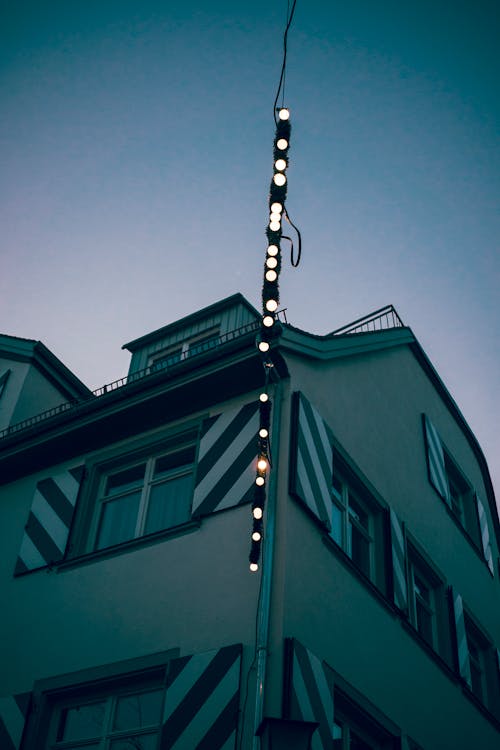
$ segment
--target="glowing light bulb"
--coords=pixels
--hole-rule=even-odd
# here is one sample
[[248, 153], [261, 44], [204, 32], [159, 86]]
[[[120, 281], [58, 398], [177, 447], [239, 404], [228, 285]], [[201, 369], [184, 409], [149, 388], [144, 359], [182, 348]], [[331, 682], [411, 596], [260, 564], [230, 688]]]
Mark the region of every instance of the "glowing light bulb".
[[255, 541], [257, 542], [261, 540], [261, 536], [260, 532], [256, 531], [254, 532], [253, 532], [251, 537], [253, 541]]
[[280, 172], [280, 173], [275, 174], [273, 178], [274, 183], [278, 186], [283, 186], [286, 182], [286, 176]]
[[250, 565], [249, 567], [251, 572], [257, 572], [259, 567], [257, 563], [250, 563]]
[[279, 150], [286, 150], [288, 147], [288, 142], [285, 138], [281, 138], [277, 141], [276, 145]]
[[270, 227], [271, 231], [277, 231], [280, 229], [281, 225], [280, 221], [271, 221], [269, 224], [269, 229]]
[[266, 259], [266, 266], [269, 268], [273, 269], [277, 267], [278, 262], [276, 258], [275, 257], [271, 257]]
[[267, 249], [267, 251], [268, 255], [272, 256], [276, 256], [278, 254], [279, 250], [278, 246], [274, 245], [269, 245]]
[[272, 327], [272, 326], [274, 323], [274, 318], [271, 316], [265, 316], [262, 321], [264, 326], [268, 328]]
[[267, 460], [264, 458], [260, 458], [257, 463], [257, 467], [259, 471], [264, 471], [267, 469], [268, 465]]
[[287, 108], [283, 108], [279, 110], [279, 119], [284, 121], [288, 120], [290, 116], [290, 112]]
[[278, 303], [275, 299], [271, 299], [267, 301], [265, 306], [268, 311], [273, 312], [278, 308]]
[[264, 403], [268, 401], [268, 395], [265, 393], [261, 393], [259, 397], [259, 400]]
[[265, 484], [265, 480], [264, 477], [258, 476], [255, 481], [256, 485], [260, 487], [264, 485]]
[[272, 213], [281, 213], [283, 209], [283, 208], [282, 204], [278, 202], [274, 202], [271, 206], [270, 208]]
[[263, 511], [262, 508], [258, 507], [255, 507], [253, 510], [253, 517], [258, 520], [260, 520], [261, 519], [263, 515]]
[[270, 282], [274, 282], [277, 278], [277, 274], [275, 270], [270, 270], [266, 271], [265, 276], [266, 280]]
[[277, 170], [282, 171], [286, 168], [287, 164], [285, 160], [283, 159], [278, 159], [277, 161], [276, 159], [275, 165], [274, 165]]
[[277, 212], [271, 212], [270, 215], [270, 221], [276, 221], [280, 222], [281, 220], [281, 213]]
[[270, 346], [268, 342], [262, 341], [260, 343], [259, 341], [258, 347], [259, 351], [263, 352], [267, 352], [269, 350]]
[[259, 436], [264, 439], [268, 437], [268, 430], [265, 428], [261, 428], [259, 431]]

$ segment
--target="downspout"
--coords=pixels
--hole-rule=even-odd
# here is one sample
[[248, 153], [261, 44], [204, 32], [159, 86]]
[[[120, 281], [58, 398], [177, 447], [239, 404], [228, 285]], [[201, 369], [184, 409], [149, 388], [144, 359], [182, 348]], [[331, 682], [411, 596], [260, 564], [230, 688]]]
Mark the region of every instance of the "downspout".
[[265, 532], [263, 543], [263, 557], [261, 588], [257, 616], [256, 655], [256, 685], [254, 723], [253, 750], [260, 750], [260, 740], [256, 735], [257, 730], [263, 718], [264, 698], [269, 633], [271, 614], [271, 597], [276, 531], [276, 521], [278, 462], [280, 447], [282, 403], [283, 395], [283, 384], [274, 366], [271, 375], [276, 382], [273, 401], [272, 433], [272, 450], [273, 462], [270, 473], [267, 503], [267, 508]]

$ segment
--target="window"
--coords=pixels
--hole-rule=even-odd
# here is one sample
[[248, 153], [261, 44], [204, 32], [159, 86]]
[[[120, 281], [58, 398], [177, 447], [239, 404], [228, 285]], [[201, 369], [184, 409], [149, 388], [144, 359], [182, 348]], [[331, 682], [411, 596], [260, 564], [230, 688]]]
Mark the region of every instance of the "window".
[[500, 716], [500, 693], [499, 674], [496, 663], [496, 655], [492, 644], [468, 614], [464, 612], [464, 618], [469, 662], [471, 682], [470, 687], [476, 698], [496, 715]]
[[179, 525], [189, 520], [191, 511], [193, 476], [193, 464], [195, 456], [195, 446], [187, 446], [179, 450], [152, 456], [144, 460], [126, 465], [114, 470], [102, 473], [93, 526], [92, 539], [92, 548], [98, 550], [126, 542], [139, 537]]
[[443, 450], [444, 458], [444, 462], [448, 483], [451, 509], [454, 516], [457, 521], [468, 534], [477, 546], [480, 546], [480, 534], [478, 517], [474, 491], [471, 485], [462, 473], [446, 450]]
[[445, 583], [416, 550], [412, 545], [408, 544], [407, 552], [408, 558], [408, 605], [410, 622], [419, 635], [434, 651], [439, 653], [450, 665], [451, 661], [450, 626]]
[[152, 371], [160, 370], [173, 365], [191, 356], [214, 348], [219, 341], [220, 331], [218, 327], [213, 327], [196, 336], [194, 336], [184, 341], [179, 342], [156, 353], [149, 359], [149, 365]]
[[336, 691], [334, 701], [335, 718], [333, 725], [333, 750], [393, 750], [397, 747], [394, 735], [380, 724], [369, 714], [352, 701]]
[[384, 528], [382, 511], [371, 497], [369, 493], [360, 486], [355, 486], [334, 468], [331, 497], [332, 501], [332, 523], [331, 536], [364, 575], [382, 588], [385, 588], [385, 581], [383, 553], [384, 541]]
[[48, 750], [80, 750], [84, 748], [104, 750], [156, 750], [160, 726], [163, 698], [163, 689], [144, 689], [138, 692], [112, 694], [103, 696], [97, 700], [73, 702], [58, 707], [53, 718], [49, 742], [47, 746]]

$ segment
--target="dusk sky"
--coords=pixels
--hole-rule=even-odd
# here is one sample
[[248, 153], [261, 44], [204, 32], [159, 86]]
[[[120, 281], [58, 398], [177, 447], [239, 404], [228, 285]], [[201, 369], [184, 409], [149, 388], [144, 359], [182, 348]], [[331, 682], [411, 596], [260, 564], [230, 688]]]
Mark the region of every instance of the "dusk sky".
[[[239, 290], [259, 308], [274, 130], [272, 108], [280, 71], [287, 0], [240, 2], [90, 0], [31, 2], [2, 3], [0, 22], [0, 223], [1, 227], [0, 330], [9, 334], [40, 340], [92, 389], [127, 372], [129, 356], [120, 345]], [[287, 208], [303, 235], [303, 261], [292, 269], [286, 251], [280, 281], [281, 301], [291, 324], [321, 335], [391, 302], [416, 335], [483, 447], [499, 497], [500, 490], [499, 377], [500, 370], [499, 133], [499, 10], [494, 0], [421, 0], [417, 3], [299, 0], [289, 38], [285, 104], [290, 108], [292, 125]]]

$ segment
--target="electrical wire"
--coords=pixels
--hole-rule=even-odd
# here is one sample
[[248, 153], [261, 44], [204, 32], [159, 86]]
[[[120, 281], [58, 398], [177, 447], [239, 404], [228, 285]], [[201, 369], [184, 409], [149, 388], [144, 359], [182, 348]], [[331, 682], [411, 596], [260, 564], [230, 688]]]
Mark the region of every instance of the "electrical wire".
[[286, 76], [287, 48], [287, 40], [288, 32], [292, 22], [295, 10], [297, 0], [293, 0], [293, 4], [291, 10], [287, 15], [287, 22], [284, 34], [283, 43], [283, 59], [279, 82], [273, 107], [273, 117], [277, 126], [278, 120], [276, 114], [277, 104], [283, 87], [283, 96], [282, 103], [284, 100], [284, 84]]
[[298, 245], [297, 258], [295, 262], [294, 257], [294, 246], [293, 242], [290, 237], [282, 235], [282, 238], [288, 239], [291, 243], [291, 265], [294, 267], [298, 267], [301, 259], [302, 249], [302, 240], [300, 231], [290, 218], [288, 211], [286, 207], [284, 207], [284, 213], [286, 218], [288, 222], [293, 228], [297, 234], [298, 241]]

